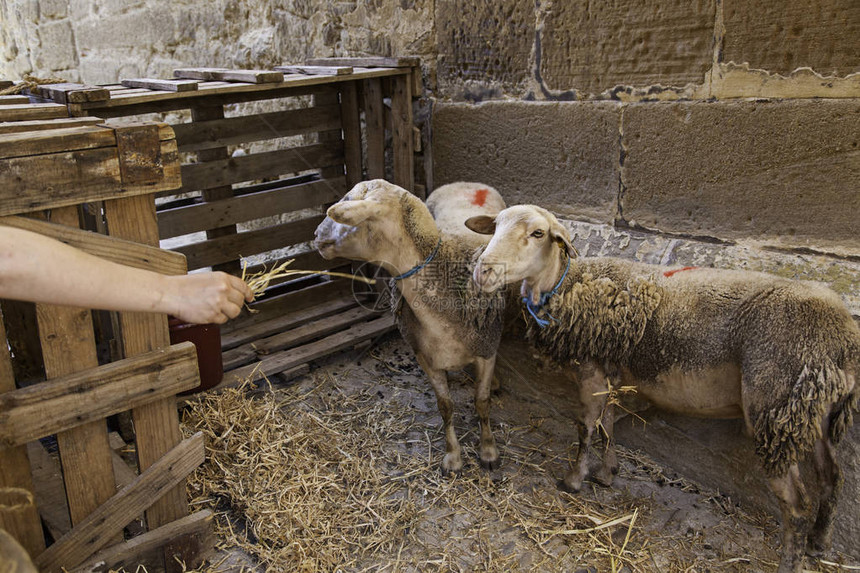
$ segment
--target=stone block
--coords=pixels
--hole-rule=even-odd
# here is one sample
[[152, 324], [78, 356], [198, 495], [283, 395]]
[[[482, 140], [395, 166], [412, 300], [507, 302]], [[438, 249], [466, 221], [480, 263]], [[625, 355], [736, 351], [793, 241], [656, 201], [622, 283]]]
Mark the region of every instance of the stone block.
[[783, 246], [833, 249], [855, 253], [860, 249], [860, 223], [856, 215], [860, 210], [860, 99], [821, 100], [694, 102], [629, 105], [624, 109], [622, 144], [626, 153], [621, 172], [624, 189], [621, 206], [624, 219], [642, 226], [667, 232], [735, 239], [746, 238], [765, 239]]
[[435, 13], [438, 60], [437, 74], [440, 88], [452, 91], [466, 84], [471, 84], [471, 99], [483, 99], [482, 89], [492, 91], [498, 87], [509, 89], [523, 85], [530, 73], [529, 60], [535, 36], [534, 2], [530, 0], [504, 0], [497, 2], [473, 2], [469, 0], [437, 0]]
[[860, 44], [857, 39], [860, 35], [860, 4], [854, 0], [809, 0], [802, 2], [762, 2], [754, 0], [723, 0], [724, 41], [721, 62], [749, 63], [752, 68], [765, 69], [772, 73], [787, 75], [799, 67], [810, 67], [820, 74], [843, 76], [860, 70]]
[[60, 19], [68, 16], [69, 8], [69, 0], [39, 0], [39, 11], [41, 19]]
[[489, 102], [478, 105], [457, 104], [437, 105], [433, 118], [434, 181], [436, 186], [460, 180], [477, 181], [497, 187], [509, 204], [537, 203], [558, 213], [582, 219], [604, 222], [612, 221], [615, 217], [619, 182], [619, 136], [620, 104], [608, 102], [594, 103], [572, 102]]
[[55, 70], [74, 68], [77, 64], [76, 48], [73, 31], [69, 19], [43, 23], [39, 28], [40, 48], [36, 51], [35, 68], [44, 72]]
[[588, 2], [584, 0], [575, 0], [570, 2], [554, 2], [545, 15], [541, 39], [540, 72], [547, 87], [556, 90], [576, 89], [586, 93], [599, 93], [619, 85], [647, 86], [655, 84], [666, 86], [683, 86], [689, 83], [702, 83], [705, 74], [713, 65], [715, 0], [692, 2], [681, 0], [647, 0], [640, 2]]

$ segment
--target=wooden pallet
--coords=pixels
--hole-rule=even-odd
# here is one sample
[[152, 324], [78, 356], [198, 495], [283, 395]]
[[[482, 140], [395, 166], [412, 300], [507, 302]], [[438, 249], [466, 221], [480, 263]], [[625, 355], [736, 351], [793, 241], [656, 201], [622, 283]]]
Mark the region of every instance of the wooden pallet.
[[[205, 551], [196, 543], [211, 514], [190, 515], [183, 480], [204, 459], [202, 436], [181, 440], [175, 394], [199, 385], [195, 349], [189, 344], [170, 347], [166, 317], [152, 314], [118, 313], [123, 356], [102, 365], [98, 359], [92, 314], [89, 310], [44, 304], [29, 305], [33, 313], [11, 314], [9, 301], [2, 301], [3, 315], [0, 325], [0, 460], [0, 487], [34, 491], [30, 465], [40, 453], [31, 446], [32, 460], [26, 445], [44, 436], [55, 435], [61, 461], [63, 497], [68, 500], [66, 520], [47, 516], [58, 509], [43, 492], [36, 494], [37, 504], [16, 512], [0, 512], [0, 527], [11, 533], [30, 554], [42, 572], [82, 566], [99, 551], [119, 561], [133, 549], [121, 540], [123, 527], [142, 513], [146, 513], [148, 549], [167, 548], [161, 563], [175, 570], [173, 554], [181, 555], [187, 563], [198, 562]], [[172, 130], [164, 124], [138, 124], [117, 128], [77, 121], [58, 120], [27, 131], [8, 129], [0, 136], [0, 224], [36, 231], [112, 261], [169, 274], [185, 273], [183, 256], [158, 249], [153, 193], [180, 187], [178, 156]], [[135, 446], [139, 470], [120, 491], [107, 435], [105, 417], [130, 410], [136, 430]], [[101, 201], [110, 231], [110, 236], [80, 230], [80, 204]], [[37, 355], [43, 380], [19, 389], [21, 362]], [[26, 337], [34, 350], [29, 355], [7, 350]], [[43, 512], [55, 542], [46, 546], [39, 512]]]

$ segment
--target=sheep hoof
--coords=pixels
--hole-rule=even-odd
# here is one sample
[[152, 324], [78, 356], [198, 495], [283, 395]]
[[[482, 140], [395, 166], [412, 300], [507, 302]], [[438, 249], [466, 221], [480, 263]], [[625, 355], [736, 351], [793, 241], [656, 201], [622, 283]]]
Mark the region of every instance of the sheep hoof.
[[499, 469], [500, 465], [500, 459], [498, 456], [495, 458], [490, 460], [486, 460], [481, 457], [480, 463], [482, 467], [486, 470], [494, 470]]
[[570, 485], [564, 480], [559, 480], [557, 483], [557, 487], [562, 491], [573, 494], [579, 493], [581, 489], [581, 483], [575, 486]]
[[448, 454], [443, 458], [441, 469], [443, 475], [458, 474], [463, 470], [463, 462], [459, 455], [455, 456]]
[[610, 470], [605, 471], [601, 471], [594, 475], [594, 480], [601, 485], [607, 487], [611, 487], [614, 480], [615, 474], [617, 470], [614, 472]]
[[824, 556], [829, 550], [831, 546], [831, 535], [824, 532], [813, 531], [808, 537], [807, 542], [806, 554], [812, 557], [818, 558]]
[[491, 382], [491, 386], [490, 387], [491, 391], [496, 392], [500, 391], [501, 387], [501, 383], [497, 375], [494, 374]]

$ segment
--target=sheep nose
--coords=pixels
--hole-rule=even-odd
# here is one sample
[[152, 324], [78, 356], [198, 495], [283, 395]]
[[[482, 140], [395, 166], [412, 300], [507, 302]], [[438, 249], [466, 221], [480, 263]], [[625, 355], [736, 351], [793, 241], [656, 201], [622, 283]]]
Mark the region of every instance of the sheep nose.
[[478, 261], [474, 270], [473, 279], [477, 286], [484, 287], [492, 276], [492, 265], [487, 265], [480, 261]]

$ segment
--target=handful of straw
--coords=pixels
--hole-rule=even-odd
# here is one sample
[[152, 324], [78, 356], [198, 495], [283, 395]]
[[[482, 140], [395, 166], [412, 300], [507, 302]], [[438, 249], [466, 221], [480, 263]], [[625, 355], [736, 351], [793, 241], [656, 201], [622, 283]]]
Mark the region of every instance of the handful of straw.
[[295, 259], [289, 259], [267, 271], [265, 270], [255, 273], [247, 274], [247, 264], [243, 265], [242, 279], [251, 289], [255, 297], [262, 295], [268, 287], [271, 281], [282, 278], [303, 275], [310, 275], [315, 274], [354, 279], [372, 285], [376, 283], [377, 280], [346, 273], [312, 270], [296, 270], [287, 268]]

